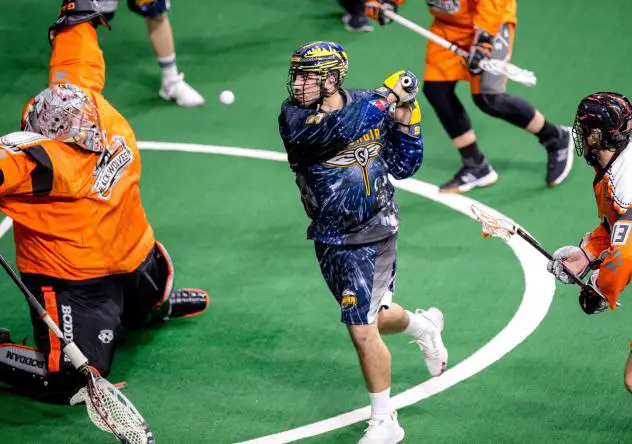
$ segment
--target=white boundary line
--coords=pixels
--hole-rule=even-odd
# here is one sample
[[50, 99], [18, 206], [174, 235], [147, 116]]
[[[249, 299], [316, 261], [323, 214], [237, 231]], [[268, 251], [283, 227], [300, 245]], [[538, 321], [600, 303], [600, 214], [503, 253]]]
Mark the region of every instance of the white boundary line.
[[[546, 270], [546, 259], [521, 238], [514, 237], [507, 243], [517, 257], [523, 269], [525, 281], [525, 291], [520, 305], [516, 313], [507, 326], [479, 350], [447, 371], [440, 377], [428, 380], [391, 398], [393, 406], [398, 409], [411, 405], [449, 388], [481, 371], [501, 358], [515, 348], [535, 330], [547, 314], [555, 291], [555, 280]], [[238, 444], [283, 444], [318, 435], [369, 419], [371, 409], [367, 406], [317, 422], [278, 433], [250, 440]], [[279, 161], [286, 161], [286, 155], [281, 152], [208, 145], [143, 141], [137, 143], [141, 149], [163, 151], [179, 151], [197, 153], [205, 153]], [[470, 217], [469, 206], [475, 204], [495, 217], [508, 218], [495, 210], [467, 197], [456, 194], [444, 194], [439, 192], [436, 186], [414, 179], [408, 179], [401, 181], [393, 181], [396, 187], [442, 204]], [[5, 217], [0, 223], [0, 237], [4, 236], [12, 226], [11, 218]]]
[[[519, 308], [507, 326], [485, 345], [472, 355], [448, 370], [440, 377], [428, 380], [393, 397], [393, 406], [397, 409], [411, 405], [449, 388], [481, 371], [498, 360], [516, 347], [536, 329], [548, 312], [555, 290], [555, 280], [546, 270], [546, 259], [521, 238], [514, 237], [507, 243], [517, 257], [523, 269], [525, 281], [525, 291]], [[368, 419], [371, 413], [368, 406], [314, 423], [278, 433], [246, 441], [239, 444], [283, 444], [329, 432]], [[497, 211], [463, 195], [439, 193], [436, 186], [414, 179], [407, 179], [402, 181], [393, 181], [398, 188], [405, 190], [449, 207], [472, 218], [469, 208], [473, 203], [495, 217], [510, 219]], [[286, 161], [286, 154], [271, 151], [208, 145], [156, 142], [147, 141], [138, 143], [142, 149], [217, 154], [280, 161]]]

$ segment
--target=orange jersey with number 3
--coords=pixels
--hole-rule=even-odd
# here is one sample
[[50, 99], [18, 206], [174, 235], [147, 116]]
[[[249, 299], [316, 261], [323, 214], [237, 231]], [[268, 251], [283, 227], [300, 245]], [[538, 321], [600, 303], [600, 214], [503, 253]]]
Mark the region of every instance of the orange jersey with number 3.
[[53, 41], [53, 52], [50, 63], [50, 83], [72, 83], [82, 88], [97, 107], [101, 129], [105, 131], [109, 152], [104, 154], [94, 153], [32, 133], [18, 132], [0, 138], [0, 209], [14, 220], [14, 234], [18, 267], [21, 272], [40, 274], [68, 280], [82, 280], [129, 272], [137, 268], [155, 244], [153, 231], [147, 220], [140, 198], [139, 184], [141, 172], [141, 161], [134, 134], [128, 123], [101, 95], [105, 80], [105, 66], [95, 30], [90, 24], [86, 23], [62, 30]]
[[594, 184], [594, 191], [599, 217], [602, 222], [596, 229], [586, 235], [581, 246], [597, 257], [601, 257], [603, 261], [599, 268], [597, 283], [599, 290], [608, 298], [610, 306], [614, 310], [619, 295], [629, 283], [632, 277], [632, 148], [630, 145], [615, 157], [603, 175], [597, 175]]

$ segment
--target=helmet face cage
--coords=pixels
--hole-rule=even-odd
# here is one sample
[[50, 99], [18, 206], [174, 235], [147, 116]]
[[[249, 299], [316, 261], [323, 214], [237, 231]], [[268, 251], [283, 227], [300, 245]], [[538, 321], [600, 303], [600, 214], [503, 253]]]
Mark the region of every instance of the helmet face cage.
[[73, 143], [88, 151], [100, 153], [104, 150], [103, 139], [99, 129], [99, 118], [97, 108], [82, 90], [76, 86], [69, 84], [60, 84], [48, 88], [36, 96], [27, 113], [25, 130], [35, 132], [51, 139], [67, 143]]
[[584, 157], [589, 164], [594, 165], [598, 163], [596, 155], [600, 151], [620, 151], [628, 145], [632, 131], [632, 105], [625, 96], [614, 93], [603, 92], [591, 94], [583, 99], [579, 104], [572, 132], [574, 140], [576, 153]]
[[[332, 95], [341, 88], [344, 79], [348, 70], [348, 60], [345, 52], [339, 44], [332, 42], [317, 41], [300, 46], [292, 55], [287, 84], [288, 92], [295, 104], [306, 107], [322, 102], [323, 98]], [[334, 77], [334, 89], [327, 88], [327, 79]]]

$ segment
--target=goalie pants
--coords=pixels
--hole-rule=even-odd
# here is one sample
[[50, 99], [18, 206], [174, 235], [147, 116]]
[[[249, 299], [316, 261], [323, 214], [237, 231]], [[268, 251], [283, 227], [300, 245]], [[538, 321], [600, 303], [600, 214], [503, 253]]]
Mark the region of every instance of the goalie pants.
[[[160, 314], [168, 305], [168, 297], [173, 287], [173, 269], [167, 251], [157, 243], [140, 266], [132, 273], [117, 275], [86, 281], [66, 281], [43, 275], [23, 274], [21, 279], [59, 326], [65, 339], [74, 342], [88, 359], [90, 365], [95, 368], [105, 377], [109, 374], [114, 355], [115, 345], [123, 327], [130, 328], [142, 326], [152, 319], [152, 314]], [[0, 353], [0, 378], [27, 391], [30, 395], [52, 402], [66, 402], [84, 382], [82, 377], [76, 372], [61, 350], [62, 344], [41, 320], [35, 310], [30, 309], [35, 342], [38, 350], [12, 344], [5, 345], [13, 360], [5, 360], [7, 353]], [[28, 361], [38, 368], [19, 367], [13, 364], [19, 354], [27, 357], [19, 359], [24, 363]], [[25, 371], [13, 372], [12, 380], [7, 381], [7, 366]], [[48, 372], [41, 372], [42, 359]]]

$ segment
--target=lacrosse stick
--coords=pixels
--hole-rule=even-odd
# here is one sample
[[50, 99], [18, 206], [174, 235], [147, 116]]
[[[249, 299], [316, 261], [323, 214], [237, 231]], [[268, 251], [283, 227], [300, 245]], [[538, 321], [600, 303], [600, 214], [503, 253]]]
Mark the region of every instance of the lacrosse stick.
[[85, 401], [89, 418], [99, 428], [115, 435], [121, 443], [130, 444], [156, 444], [153, 434], [144, 419], [128, 399], [115, 387], [105, 379], [100, 376], [97, 371], [88, 365], [88, 360], [73, 341], [66, 340], [58, 326], [9, 265], [4, 257], [0, 254], [0, 264], [19, 288], [27, 299], [30, 304], [63, 345], [62, 350], [69, 359], [74, 367], [86, 377], [86, 386], [79, 390], [71, 399], [72, 405]]
[[[533, 236], [520, 227], [504, 219], [497, 218], [482, 210], [474, 205], [469, 208], [476, 220], [482, 224], [482, 231], [481, 235], [484, 237], [499, 237], [506, 241], [516, 234], [527, 242], [548, 259], [554, 260], [551, 254], [545, 249], [541, 245]], [[564, 271], [571, 279], [574, 283], [582, 287], [586, 284], [575, 274], [562, 264]]]
[[[469, 53], [451, 42], [431, 32], [411, 21], [401, 16], [390, 9], [386, 8], [382, 4], [375, 2], [370, 2], [365, 5], [372, 7], [379, 8], [386, 17], [400, 24], [416, 33], [463, 58], [467, 58]], [[535, 86], [537, 79], [533, 72], [520, 68], [504, 60], [492, 59], [487, 58], [480, 61], [479, 67], [483, 70], [495, 75], [503, 75], [511, 80], [526, 86]]]

